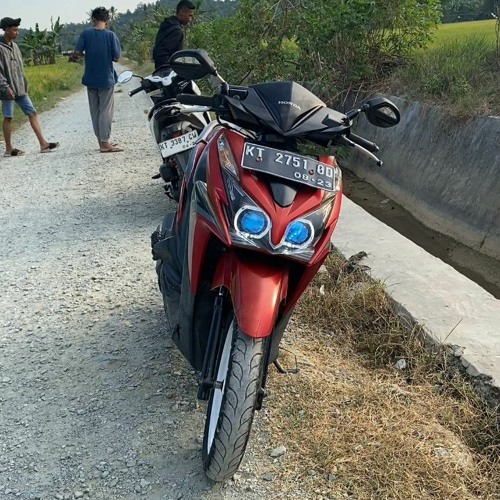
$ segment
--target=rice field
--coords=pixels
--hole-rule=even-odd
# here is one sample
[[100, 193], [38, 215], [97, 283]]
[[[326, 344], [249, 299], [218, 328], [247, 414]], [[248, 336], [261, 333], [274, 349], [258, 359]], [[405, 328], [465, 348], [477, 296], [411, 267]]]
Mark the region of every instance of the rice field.
[[28, 93], [35, 106], [40, 106], [44, 101], [51, 100], [62, 92], [66, 91], [70, 91], [78, 87], [81, 79], [83, 68], [82, 64], [68, 63], [66, 57], [61, 57], [55, 64], [51, 65], [29, 66], [25, 66], [25, 74], [28, 81]]
[[466, 22], [441, 24], [437, 30], [433, 34], [434, 39], [431, 45], [463, 40], [464, 38], [471, 37], [482, 37], [489, 42], [495, 43], [496, 37], [495, 28], [496, 22], [495, 18], [490, 20], [472, 21]]
[[500, 83], [500, 62], [497, 47], [496, 19], [445, 24], [440, 25], [433, 35], [433, 39], [425, 48], [416, 50], [408, 62], [395, 76], [392, 84], [399, 86], [399, 91], [412, 99], [445, 106], [451, 113], [461, 117], [500, 115], [500, 99], [498, 91]]

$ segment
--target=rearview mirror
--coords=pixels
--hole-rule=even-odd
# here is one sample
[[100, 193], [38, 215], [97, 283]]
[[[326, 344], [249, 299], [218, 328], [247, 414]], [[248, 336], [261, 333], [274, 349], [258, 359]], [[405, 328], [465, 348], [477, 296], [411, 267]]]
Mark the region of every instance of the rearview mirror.
[[131, 80], [133, 76], [133, 72], [129, 70], [126, 70], [119, 74], [117, 80], [118, 83], [125, 83]]
[[173, 54], [169, 60], [169, 64], [175, 73], [182, 78], [189, 80], [197, 80], [209, 75], [216, 75], [217, 73], [215, 66], [213, 62], [205, 50], [198, 49], [196, 50], [182, 50]]
[[400, 120], [400, 113], [396, 105], [386, 98], [382, 97], [376, 97], [365, 102], [361, 109], [366, 115], [369, 122], [378, 127], [385, 128], [391, 127], [397, 125]]

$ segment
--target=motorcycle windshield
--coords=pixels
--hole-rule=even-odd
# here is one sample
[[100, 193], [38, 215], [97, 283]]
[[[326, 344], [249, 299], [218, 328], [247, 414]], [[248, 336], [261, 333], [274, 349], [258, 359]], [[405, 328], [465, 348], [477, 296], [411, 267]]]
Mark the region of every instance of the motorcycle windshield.
[[[285, 81], [283, 82], [269, 82], [250, 86], [246, 98], [240, 101], [241, 106], [266, 126], [285, 136], [298, 136], [330, 128], [336, 124], [342, 128], [344, 115], [326, 107], [325, 103], [305, 88], [293, 81]], [[323, 121], [328, 115], [329, 121], [328, 126]]]

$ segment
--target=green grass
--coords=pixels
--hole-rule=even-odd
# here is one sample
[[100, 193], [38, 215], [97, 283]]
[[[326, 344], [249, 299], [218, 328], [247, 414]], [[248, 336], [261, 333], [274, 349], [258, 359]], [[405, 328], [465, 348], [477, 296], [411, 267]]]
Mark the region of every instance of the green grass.
[[392, 89], [413, 99], [445, 106], [452, 114], [462, 117], [482, 115], [500, 115], [500, 98], [498, 90], [500, 86], [500, 64], [496, 50], [495, 20], [440, 25], [434, 39], [426, 48], [415, 51], [402, 69], [397, 72], [391, 85]]
[[495, 42], [496, 38], [495, 31], [496, 20], [492, 19], [490, 20], [473, 21], [467, 22], [442, 24], [434, 33], [434, 38], [430, 45], [431, 46], [464, 39], [464, 38], [474, 36], [484, 37], [488, 41]]
[[52, 106], [57, 99], [79, 88], [83, 71], [83, 64], [68, 63], [66, 58], [60, 57], [56, 63], [52, 65], [30, 66], [25, 66], [25, 74], [28, 81], [28, 93], [35, 106], [40, 110], [47, 109]]

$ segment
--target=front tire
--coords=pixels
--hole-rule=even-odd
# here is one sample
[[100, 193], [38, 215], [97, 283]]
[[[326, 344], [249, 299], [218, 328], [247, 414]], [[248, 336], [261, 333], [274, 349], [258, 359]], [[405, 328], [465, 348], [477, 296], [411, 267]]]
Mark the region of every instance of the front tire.
[[240, 330], [235, 318], [231, 322], [225, 334], [224, 343], [218, 364], [217, 385], [211, 392], [207, 412], [203, 444], [203, 460], [205, 472], [209, 478], [215, 481], [223, 481], [231, 478], [238, 468], [243, 457], [249, 437], [253, 420], [259, 397], [259, 392], [264, 373], [267, 368], [265, 361], [266, 339], [255, 339], [247, 336]]

